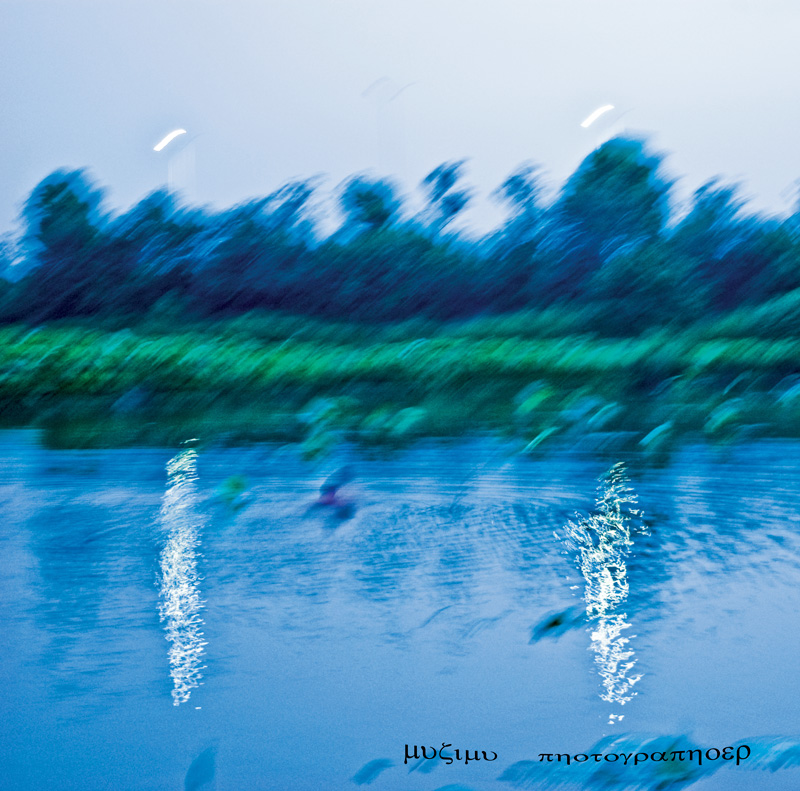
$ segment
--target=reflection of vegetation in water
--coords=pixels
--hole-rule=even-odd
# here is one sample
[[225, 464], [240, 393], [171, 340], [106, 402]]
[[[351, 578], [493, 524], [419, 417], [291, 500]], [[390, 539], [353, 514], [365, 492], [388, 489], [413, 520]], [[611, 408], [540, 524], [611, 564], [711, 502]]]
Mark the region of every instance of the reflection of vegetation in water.
[[[631, 690], [641, 677], [632, 673], [636, 662], [633, 651], [628, 648], [629, 638], [623, 636], [630, 625], [626, 620], [627, 614], [618, 610], [627, 600], [629, 590], [626, 561], [632, 545], [632, 521], [640, 516], [640, 512], [630, 507], [638, 501], [628, 485], [623, 463], [617, 463], [605, 476], [599, 489], [595, 513], [588, 517], [568, 522], [566, 529], [568, 547], [577, 553], [577, 562], [585, 581], [585, 594], [586, 612], [591, 624], [592, 647], [604, 687], [602, 700], [623, 705], [636, 694]], [[611, 722], [622, 717], [611, 714]]]
[[160, 619], [166, 622], [166, 639], [171, 643], [168, 655], [171, 674], [174, 686], [172, 693], [174, 706], [187, 701], [193, 689], [199, 685], [201, 677], [201, 663], [205, 645], [201, 630], [203, 623], [199, 613], [203, 605], [198, 587], [197, 556], [196, 550], [200, 542], [198, 518], [195, 509], [197, 498], [195, 486], [197, 451], [187, 447], [167, 463], [168, 484], [161, 507], [161, 521], [166, 533], [166, 543], [160, 557]]

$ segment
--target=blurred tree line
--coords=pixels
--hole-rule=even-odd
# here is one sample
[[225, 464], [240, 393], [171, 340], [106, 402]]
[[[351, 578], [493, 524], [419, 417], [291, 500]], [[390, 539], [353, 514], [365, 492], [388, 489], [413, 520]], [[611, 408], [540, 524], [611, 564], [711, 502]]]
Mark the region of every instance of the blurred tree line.
[[391, 180], [357, 174], [339, 189], [338, 200], [343, 222], [333, 234], [321, 239], [312, 206], [318, 183], [313, 179], [291, 182], [267, 197], [219, 212], [182, 206], [165, 190], [153, 193], [119, 216], [104, 212], [102, 196], [83, 171], [56, 171], [36, 186], [24, 204], [20, 236], [0, 240], [0, 321], [30, 323], [92, 317], [227, 317], [259, 309], [332, 319], [387, 322], [421, 318], [445, 320], [560, 307], [579, 317], [579, 330], [626, 336], [657, 326], [684, 326], [758, 306], [769, 315], [771, 305], [800, 316], [800, 215], [778, 220], [747, 213], [738, 186], [713, 181], [698, 189], [686, 214], [679, 220], [670, 215], [671, 182], [663, 172], [663, 159], [637, 139], [614, 138], [587, 156], [551, 204], [544, 203], [538, 169], [526, 164], [511, 174], [493, 194], [508, 210], [503, 226], [479, 239], [469, 239], [452, 229], [473, 195], [464, 184], [464, 160], [441, 164], [421, 182], [426, 207], [417, 217], [407, 217], [398, 188]]

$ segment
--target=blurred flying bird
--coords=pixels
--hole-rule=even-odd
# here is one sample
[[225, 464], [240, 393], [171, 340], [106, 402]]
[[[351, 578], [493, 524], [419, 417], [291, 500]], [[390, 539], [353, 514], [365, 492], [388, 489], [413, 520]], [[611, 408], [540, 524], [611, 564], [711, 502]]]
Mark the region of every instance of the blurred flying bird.
[[329, 476], [320, 488], [320, 496], [311, 508], [320, 507], [332, 508], [335, 516], [340, 519], [349, 519], [355, 514], [355, 504], [350, 500], [341, 497], [337, 491], [353, 480], [355, 476], [353, 465], [345, 465]]

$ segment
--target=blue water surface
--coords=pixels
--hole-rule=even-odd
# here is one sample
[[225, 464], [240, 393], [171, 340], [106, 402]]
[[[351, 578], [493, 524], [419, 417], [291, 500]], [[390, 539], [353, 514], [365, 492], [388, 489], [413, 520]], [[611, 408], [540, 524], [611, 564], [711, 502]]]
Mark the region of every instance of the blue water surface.
[[[800, 444], [769, 442], [724, 450], [687, 446], [664, 467], [649, 467], [637, 458], [608, 460], [569, 452], [524, 459], [496, 441], [433, 443], [373, 457], [349, 449], [322, 463], [304, 462], [294, 447], [132, 449], [93, 451], [48, 450], [34, 430], [0, 432], [0, 683], [1, 786], [10, 791], [37, 789], [272, 789], [330, 791], [368, 786], [379, 791], [433, 791], [441, 788], [512, 789], [498, 778], [510, 764], [546, 753], [582, 753], [608, 734], [685, 735], [702, 747], [724, 747], [757, 738], [800, 736]], [[597, 478], [621, 460], [643, 516], [606, 545], [581, 544], [582, 515], [596, 510]], [[699, 791], [800, 789], [799, 769], [756, 771], [728, 764], [691, 785]], [[440, 745], [497, 752], [494, 763], [404, 765], [404, 746]], [[340, 493], [355, 507], [353, 514], [313, 506], [325, 477], [346, 460], [356, 476]], [[578, 619], [560, 630], [540, 627], [558, 612]], [[236, 497], [224, 495], [232, 475], [244, 486]]]

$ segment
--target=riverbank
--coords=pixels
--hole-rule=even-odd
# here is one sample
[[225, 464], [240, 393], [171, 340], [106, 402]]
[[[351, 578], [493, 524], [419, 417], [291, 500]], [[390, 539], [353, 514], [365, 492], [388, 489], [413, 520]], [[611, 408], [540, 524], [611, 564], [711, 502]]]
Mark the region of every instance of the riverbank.
[[198, 435], [235, 442], [272, 440], [304, 442], [309, 454], [321, 453], [340, 437], [365, 444], [402, 444], [423, 436], [460, 436], [488, 431], [518, 438], [529, 451], [545, 444], [604, 433], [645, 450], [658, 449], [692, 433], [723, 443], [756, 436], [798, 437], [800, 426], [800, 338], [715, 337], [708, 329], [663, 330], [625, 339], [575, 334], [548, 338], [539, 319], [514, 317], [450, 324], [419, 322], [374, 327], [306, 321], [298, 317], [266, 315], [171, 329], [144, 325], [127, 328], [56, 324], [37, 327], [17, 325], [0, 328], [0, 418], [1, 424], [42, 426], [58, 446], [109, 446], [159, 444]]

